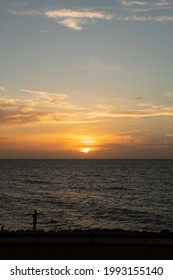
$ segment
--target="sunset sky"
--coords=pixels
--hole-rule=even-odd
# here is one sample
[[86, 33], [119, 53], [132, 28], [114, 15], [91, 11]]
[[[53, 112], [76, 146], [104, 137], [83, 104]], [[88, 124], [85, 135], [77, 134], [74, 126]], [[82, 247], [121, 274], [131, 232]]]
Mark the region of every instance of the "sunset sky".
[[0, 158], [127, 158], [173, 158], [173, 0], [163, 0], [57, 0], [0, 0]]

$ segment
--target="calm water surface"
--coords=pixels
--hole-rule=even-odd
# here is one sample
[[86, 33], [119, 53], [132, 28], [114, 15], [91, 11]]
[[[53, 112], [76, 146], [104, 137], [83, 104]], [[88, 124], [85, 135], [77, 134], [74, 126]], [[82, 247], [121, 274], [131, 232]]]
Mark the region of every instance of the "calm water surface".
[[138, 230], [159, 231], [163, 229], [168, 229], [173, 232], [173, 160], [0, 160], [0, 222], [7, 230], [28, 229], [32, 229], [32, 215], [34, 208], [41, 212], [38, 218], [38, 229], [47, 230], [63, 230], [103, 228], [114, 229], [118, 228], [134, 230]]

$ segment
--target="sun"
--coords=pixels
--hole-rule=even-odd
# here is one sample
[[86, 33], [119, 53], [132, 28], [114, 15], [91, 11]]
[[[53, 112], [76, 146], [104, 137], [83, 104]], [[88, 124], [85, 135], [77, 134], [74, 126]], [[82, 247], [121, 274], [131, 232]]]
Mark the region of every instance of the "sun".
[[84, 148], [82, 148], [81, 151], [82, 152], [86, 154], [90, 152], [90, 149], [86, 147]]

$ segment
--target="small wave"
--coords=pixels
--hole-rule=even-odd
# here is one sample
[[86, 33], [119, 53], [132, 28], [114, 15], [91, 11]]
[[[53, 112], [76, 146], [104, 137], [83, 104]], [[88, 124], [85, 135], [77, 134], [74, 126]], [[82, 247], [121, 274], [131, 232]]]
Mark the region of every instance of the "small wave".
[[58, 222], [55, 220], [51, 220], [47, 223], [50, 224], [54, 224]]
[[35, 184], [49, 184], [50, 182], [42, 180], [36, 180], [28, 179], [24, 181], [24, 183]]

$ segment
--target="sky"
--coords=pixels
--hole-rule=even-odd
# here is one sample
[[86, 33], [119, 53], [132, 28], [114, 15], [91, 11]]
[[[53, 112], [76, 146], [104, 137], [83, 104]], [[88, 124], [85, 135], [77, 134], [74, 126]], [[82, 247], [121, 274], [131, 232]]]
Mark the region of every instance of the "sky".
[[0, 0], [0, 158], [112, 158], [116, 159], [145, 158], [173, 158], [173, 1], [168, 0], [25, 0]]

